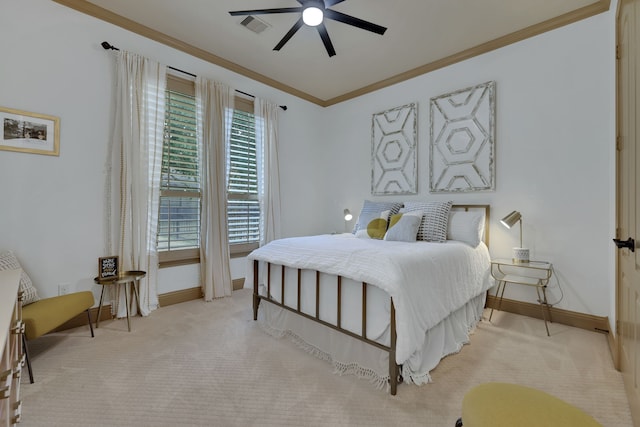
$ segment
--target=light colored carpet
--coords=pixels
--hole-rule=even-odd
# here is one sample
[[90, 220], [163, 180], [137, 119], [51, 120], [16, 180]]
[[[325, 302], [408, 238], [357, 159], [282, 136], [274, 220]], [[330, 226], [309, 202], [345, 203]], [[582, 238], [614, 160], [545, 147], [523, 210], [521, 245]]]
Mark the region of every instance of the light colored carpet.
[[551, 337], [546, 337], [543, 321], [496, 311], [491, 324], [483, 319], [468, 344], [458, 354], [445, 358], [432, 373], [433, 383], [421, 386], [399, 384], [397, 396], [392, 396], [355, 377], [334, 375], [330, 365], [307, 354], [286, 339], [275, 339], [265, 333], [252, 319], [250, 290], [239, 290], [232, 297], [207, 303], [197, 300], [159, 309], [148, 317], [132, 319], [132, 332], [127, 332], [125, 318], [101, 323], [94, 339], [90, 338], [88, 326], [42, 337], [29, 343], [36, 384], [29, 384], [26, 373], [22, 378], [23, 426], [423, 426], [453, 426], [460, 414], [461, 402], [466, 391], [473, 386], [488, 381], [514, 382], [544, 390], [586, 411], [605, 426], [623, 427], [632, 425], [621, 376], [613, 367], [605, 335], [557, 324], [550, 324]]

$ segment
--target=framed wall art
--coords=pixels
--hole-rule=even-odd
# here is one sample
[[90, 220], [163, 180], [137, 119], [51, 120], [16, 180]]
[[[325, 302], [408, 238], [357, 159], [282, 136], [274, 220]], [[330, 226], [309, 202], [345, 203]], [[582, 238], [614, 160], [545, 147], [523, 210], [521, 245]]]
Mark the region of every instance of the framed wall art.
[[119, 272], [119, 256], [110, 256], [108, 257], [99, 257], [98, 262], [99, 272], [98, 277], [100, 280], [105, 279], [117, 279]]
[[2, 132], [0, 142], [0, 150], [57, 156], [59, 155], [59, 118], [41, 114], [0, 107], [0, 122], [2, 126]]
[[417, 104], [413, 103], [372, 115], [372, 165], [371, 190], [373, 195], [410, 194], [417, 194]]
[[430, 162], [429, 175], [431, 192], [470, 192], [495, 190], [495, 82], [491, 81], [430, 99]]

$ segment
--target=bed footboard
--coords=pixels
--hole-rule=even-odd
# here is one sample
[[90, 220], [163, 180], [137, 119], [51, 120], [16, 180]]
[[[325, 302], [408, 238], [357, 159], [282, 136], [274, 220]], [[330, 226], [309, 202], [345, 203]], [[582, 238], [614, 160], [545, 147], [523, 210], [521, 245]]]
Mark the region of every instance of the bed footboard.
[[[306, 318], [388, 352], [389, 356], [389, 379], [391, 395], [396, 395], [398, 383], [402, 381], [400, 374], [400, 369], [395, 360], [397, 335], [396, 330], [395, 309], [393, 301], [390, 296], [390, 345], [386, 346], [367, 338], [367, 291], [369, 284], [362, 282], [362, 332], [358, 334], [341, 327], [341, 320], [342, 292], [341, 293], [342, 276], [337, 276], [337, 321], [335, 325], [320, 319], [320, 271], [315, 272], [316, 279], [315, 283], [316, 299], [315, 316], [301, 311], [300, 295], [301, 279], [301, 269], [297, 269], [297, 278], [298, 298], [296, 307], [292, 307], [271, 298], [271, 263], [264, 262], [267, 272], [266, 286], [267, 290], [266, 295], [259, 295], [259, 269], [260, 261], [254, 259], [253, 266], [253, 310], [254, 320], [257, 320], [258, 310], [261, 300], [265, 300], [284, 309], [288, 310]], [[285, 276], [284, 271], [281, 277], [281, 295], [285, 296]]]

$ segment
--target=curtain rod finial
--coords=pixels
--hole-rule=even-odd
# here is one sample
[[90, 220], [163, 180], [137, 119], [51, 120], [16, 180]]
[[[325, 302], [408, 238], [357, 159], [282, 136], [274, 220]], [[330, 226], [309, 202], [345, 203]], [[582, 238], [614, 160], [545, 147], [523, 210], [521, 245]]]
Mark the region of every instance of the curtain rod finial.
[[109, 43], [105, 41], [104, 40], [101, 44], [102, 48], [106, 50], [112, 49], [113, 50], [120, 50]]

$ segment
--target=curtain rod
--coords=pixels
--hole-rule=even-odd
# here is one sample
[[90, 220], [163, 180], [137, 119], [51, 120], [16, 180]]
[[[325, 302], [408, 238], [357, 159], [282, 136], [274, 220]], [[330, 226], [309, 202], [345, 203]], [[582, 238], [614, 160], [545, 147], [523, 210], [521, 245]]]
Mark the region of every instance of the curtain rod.
[[[100, 44], [106, 50], [114, 50], [119, 51], [120, 49], [116, 47], [105, 41]], [[194, 78], [198, 77], [194, 74], [177, 68], [171, 66], [167, 66], [168, 68], [173, 70], [190, 76]], [[239, 93], [250, 97], [255, 99], [255, 96], [253, 95], [237, 89], [234, 90]], [[289, 108], [285, 105], [278, 106], [285, 111]]]

